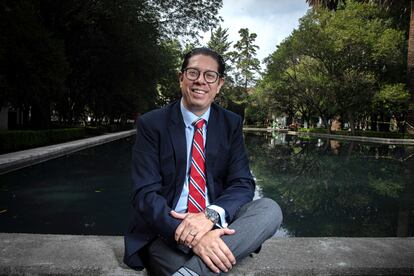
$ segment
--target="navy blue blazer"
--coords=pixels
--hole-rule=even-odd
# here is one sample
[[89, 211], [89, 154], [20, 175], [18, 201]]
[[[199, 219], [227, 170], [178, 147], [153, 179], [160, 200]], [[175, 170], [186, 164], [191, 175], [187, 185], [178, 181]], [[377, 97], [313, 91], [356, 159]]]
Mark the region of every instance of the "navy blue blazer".
[[[132, 202], [134, 211], [125, 240], [125, 247], [124, 262], [133, 269], [143, 269], [142, 258], [145, 258], [143, 247], [156, 237], [175, 247], [174, 233], [180, 222], [169, 214], [175, 207], [181, 194], [186, 173], [186, 146], [185, 127], [180, 108], [180, 101], [176, 101], [166, 107], [146, 113], [138, 119], [136, 141], [133, 147], [132, 170], [133, 189]], [[244, 146], [242, 130], [242, 120], [240, 116], [224, 109], [213, 103], [211, 107], [205, 148], [207, 184], [210, 203], [222, 207], [226, 212], [227, 221], [231, 222], [240, 207], [253, 199], [255, 184], [249, 168], [248, 161]]]

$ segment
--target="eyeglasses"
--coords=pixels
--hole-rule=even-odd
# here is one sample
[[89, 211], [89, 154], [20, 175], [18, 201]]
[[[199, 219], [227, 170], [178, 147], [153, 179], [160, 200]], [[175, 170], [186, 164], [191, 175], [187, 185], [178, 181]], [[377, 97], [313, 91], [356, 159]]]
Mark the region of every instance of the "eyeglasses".
[[[193, 81], [197, 80], [199, 78], [201, 71], [195, 68], [187, 68], [183, 70], [183, 71], [185, 75], [188, 80]], [[203, 74], [204, 78], [207, 83], [215, 83], [219, 77], [221, 75], [217, 72], [213, 71], [204, 71]]]

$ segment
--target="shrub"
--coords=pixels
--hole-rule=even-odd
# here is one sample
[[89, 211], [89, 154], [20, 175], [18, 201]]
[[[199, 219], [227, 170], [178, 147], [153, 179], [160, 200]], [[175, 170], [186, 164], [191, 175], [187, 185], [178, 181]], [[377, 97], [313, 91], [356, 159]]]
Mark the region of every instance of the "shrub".
[[86, 132], [84, 128], [69, 128], [65, 129], [36, 130], [26, 130], [4, 131], [0, 131], [0, 153], [3, 153], [21, 150], [34, 147], [42, 146], [64, 142], [66, 141], [80, 139], [86, 137]]

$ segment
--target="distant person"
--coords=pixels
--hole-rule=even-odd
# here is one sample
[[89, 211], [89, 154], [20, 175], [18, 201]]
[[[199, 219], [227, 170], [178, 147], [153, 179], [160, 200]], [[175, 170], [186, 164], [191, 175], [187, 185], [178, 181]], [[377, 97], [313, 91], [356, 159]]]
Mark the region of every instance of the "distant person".
[[397, 132], [398, 130], [398, 124], [395, 116], [393, 114], [390, 120], [390, 124], [389, 128], [390, 132]]
[[338, 115], [334, 117], [332, 123], [330, 127], [330, 130], [335, 132], [336, 131], [340, 131], [341, 129], [340, 115], [339, 117]]
[[230, 270], [240, 260], [258, 249], [265, 240], [273, 236], [282, 222], [282, 214], [278, 205], [272, 200], [264, 198], [252, 201], [255, 188], [243, 142], [241, 117], [218, 106], [214, 100], [224, 83], [225, 64], [221, 56], [208, 48], [195, 48], [185, 56], [179, 76], [182, 98], [163, 108], [149, 112], [138, 118], [136, 140], [133, 150], [133, 163], [132, 170], [133, 186], [132, 203], [134, 211], [128, 232], [125, 237], [125, 249], [124, 262], [132, 268], [139, 270], [146, 267], [152, 275], [212, 275]]

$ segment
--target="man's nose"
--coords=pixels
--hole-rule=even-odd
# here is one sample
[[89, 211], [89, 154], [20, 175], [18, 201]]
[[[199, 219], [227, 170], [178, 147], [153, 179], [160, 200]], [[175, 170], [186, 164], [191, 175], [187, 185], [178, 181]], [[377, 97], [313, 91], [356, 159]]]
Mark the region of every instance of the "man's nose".
[[198, 77], [194, 82], [205, 84], [206, 82], [203, 72], [202, 74], [201, 71]]

